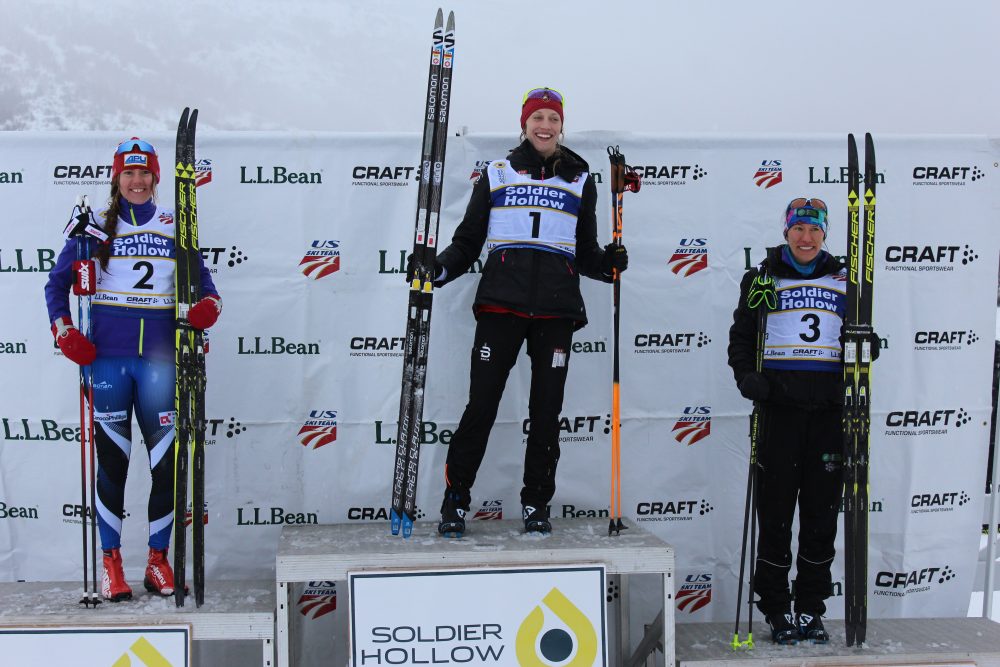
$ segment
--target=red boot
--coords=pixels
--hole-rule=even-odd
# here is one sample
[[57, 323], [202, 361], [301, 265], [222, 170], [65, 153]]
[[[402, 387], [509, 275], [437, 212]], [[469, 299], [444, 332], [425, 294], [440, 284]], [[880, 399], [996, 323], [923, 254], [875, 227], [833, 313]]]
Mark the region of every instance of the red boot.
[[102, 594], [105, 599], [115, 602], [132, 599], [132, 591], [126, 581], [123, 569], [120, 549], [116, 548], [104, 551], [103, 561], [104, 571], [102, 583]]
[[147, 568], [145, 572], [144, 585], [147, 591], [166, 596], [172, 595], [174, 591], [174, 577], [172, 569], [167, 558], [168, 549], [157, 550], [151, 547], [149, 551]]

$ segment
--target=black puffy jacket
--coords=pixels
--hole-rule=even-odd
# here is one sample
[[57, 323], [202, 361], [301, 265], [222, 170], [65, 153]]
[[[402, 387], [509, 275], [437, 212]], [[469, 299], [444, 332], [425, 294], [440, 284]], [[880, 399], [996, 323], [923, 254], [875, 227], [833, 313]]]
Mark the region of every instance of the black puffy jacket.
[[[583, 190], [576, 230], [576, 258], [572, 259], [558, 253], [530, 248], [498, 248], [490, 253], [484, 266], [473, 308], [477, 314], [482, 306], [493, 306], [531, 316], [563, 317], [577, 321], [577, 329], [588, 322], [579, 284], [579, 274], [610, 283], [611, 276], [600, 273], [604, 253], [596, 239], [596, 187], [592, 176], [588, 174]], [[487, 237], [491, 202], [489, 176], [484, 173], [475, 184], [465, 215], [455, 232], [451, 244], [438, 255], [437, 259], [448, 271], [441, 284], [446, 284], [467, 272], [479, 256]], [[533, 179], [540, 180], [557, 175], [570, 182], [584, 172], [589, 172], [589, 166], [583, 158], [563, 146], [557, 155], [544, 160], [526, 140], [508, 155], [507, 159], [515, 170], [528, 172]]]
[[[841, 373], [819, 371], [783, 370], [764, 368], [763, 373], [770, 384], [770, 393], [766, 402], [799, 407], [808, 410], [838, 408], [843, 405], [843, 377]], [[734, 321], [729, 331], [728, 361], [738, 386], [747, 374], [755, 371], [756, 363], [757, 314], [747, 306], [748, 290], [753, 280], [760, 272], [759, 267], [754, 267], [745, 274], [741, 282], [739, 303], [733, 314]], [[812, 274], [804, 277], [782, 259], [781, 246], [768, 249], [766, 258], [762, 263], [770, 275], [776, 278], [799, 278], [812, 279], [835, 273], [844, 266], [841, 261], [825, 252]]]

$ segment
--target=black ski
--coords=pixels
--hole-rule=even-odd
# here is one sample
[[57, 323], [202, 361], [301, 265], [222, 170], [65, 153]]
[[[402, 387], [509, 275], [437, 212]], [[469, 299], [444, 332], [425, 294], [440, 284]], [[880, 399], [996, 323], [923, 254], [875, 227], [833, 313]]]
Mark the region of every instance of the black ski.
[[424, 397], [428, 357], [434, 273], [445, 157], [454, 48], [454, 14], [450, 13], [445, 27], [442, 12], [439, 8], [435, 21], [428, 79], [413, 250], [413, 275], [408, 276], [410, 284], [408, 300], [404, 355], [391, 508], [391, 533], [410, 537], [416, 510], [415, 502], [417, 483]]
[[864, 195], [864, 218], [860, 214], [859, 186], [861, 182], [857, 149], [854, 136], [848, 136], [848, 266], [846, 315], [844, 325], [844, 400], [843, 423], [845, 455], [844, 465], [845, 483], [844, 493], [845, 551], [845, 621], [847, 646], [864, 644], [866, 634], [867, 609], [868, 481], [870, 420], [870, 367], [872, 359], [872, 318], [875, 239], [876, 163], [871, 134], [865, 134]]
[[174, 549], [175, 604], [183, 607], [186, 594], [186, 516], [188, 505], [189, 464], [191, 469], [193, 575], [196, 605], [200, 607], [204, 599], [204, 452], [205, 414], [204, 410], [205, 368], [203, 333], [190, 325], [188, 315], [189, 309], [201, 299], [201, 292], [195, 171], [195, 134], [198, 111], [185, 108], [180, 119], [177, 133], [175, 182], [176, 334], [175, 357], [176, 373]]

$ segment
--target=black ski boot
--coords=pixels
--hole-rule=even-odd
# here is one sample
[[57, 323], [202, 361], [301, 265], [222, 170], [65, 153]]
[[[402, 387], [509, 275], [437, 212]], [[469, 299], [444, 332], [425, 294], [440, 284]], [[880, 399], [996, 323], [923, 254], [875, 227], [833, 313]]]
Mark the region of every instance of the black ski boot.
[[777, 613], [767, 616], [766, 620], [771, 630], [772, 639], [774, 643], [784, 645], [792, 645], [797, 644], [799, 637], [799, 631], [794, 622], [794, 618], [791, 612], [789, 611], [784, 613]]
[[829, 641], [829, 635], [822, 622], [820, 614], [808, 612], [798, 612], [796, 621], [800, 638], [804, 640], [808, 640], [815, 644], [827, 644]]
[[459, 496], [455, 491], [448, 491], [445, 495], [441, 508], [441, 520], [438, 527], [439, 534], [451, 538], [461, 538], [465, 530], [465, 520], [466, 510], [462, 508]]
[[522, 516], [524, 523], [526, 533], [539, 533], [546, 534], [551, 532], [552, 528], [547, 507], [541, 507], [537, 508], [529, 505], [524, 505], [522, 508]]

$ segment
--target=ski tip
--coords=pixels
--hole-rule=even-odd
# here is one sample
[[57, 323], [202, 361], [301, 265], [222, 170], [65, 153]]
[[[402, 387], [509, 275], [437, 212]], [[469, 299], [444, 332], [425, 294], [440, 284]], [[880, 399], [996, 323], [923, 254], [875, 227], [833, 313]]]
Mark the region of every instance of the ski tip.
[[191, 110], [189, 118], [189, 124], [194, 125], [197, 119], [198, 115], [198, 109], [196, 108]]
[[443, 10], [440, 8], [438, 8], [435, 20], [435, 27], [440, 28], [444, 26]]
[[390, 510], [391, 532], [392, 535], [398, 535], [400, 531], [401, 525], [401, 518], [395, 509]]
[[454, 12], [450, 10], [448, 17], [446, 28], [446, 32], [453, 32], [455, 28]]
[[179, 128], [186, 128], [188, 118], [190, 111], [189, 107], [185, 107], [182, 112], [179, 123]]

